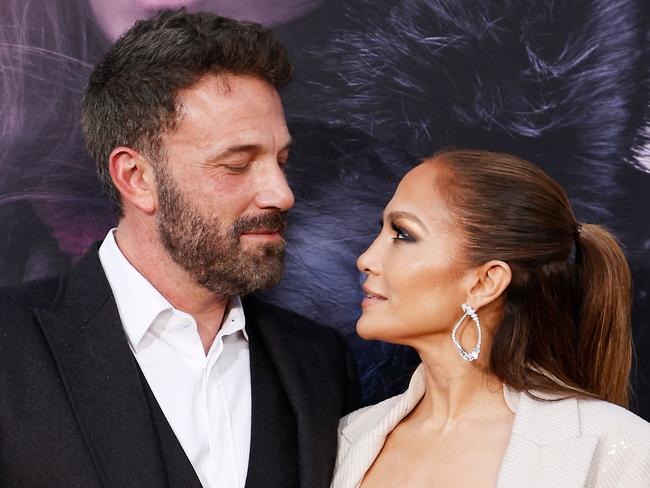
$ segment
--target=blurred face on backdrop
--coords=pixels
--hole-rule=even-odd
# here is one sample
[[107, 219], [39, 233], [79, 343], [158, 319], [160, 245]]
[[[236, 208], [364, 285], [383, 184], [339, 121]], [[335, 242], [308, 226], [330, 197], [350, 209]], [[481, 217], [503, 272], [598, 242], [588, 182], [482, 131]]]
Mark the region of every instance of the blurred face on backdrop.
[[287, 184], [283, 167], [287, 160], [291, 141], [277, 91], [267, 82], [250, 76], [208, 75], [178, 94], [179, 120], [176, 130], [161, 136], [165, 157], [154, 165], [158, 202], [156, 225], [160, 241], [175, 262], [187, 271], [196, 282], [217, 293], [225, 295], [245, 294], [275, 284], [282, 276], [286, 211], [293, 206], [293, 195]]
[[446, 206], [438, 179], [441, 169], [434, 160], [425, 162], [411, 170], [401, 181], [393, 197], [384, 210], [381, 231], [373, 243], [358, 259], [357, 267], [368, 276], [364, 286], [365, 297], [362, 304], [362, 315], [357, 324], [357, 332], [361, 337], [395, 343], [413, 345], [436, 334], [447, 333], [461, 314], [460, 305], [466, 301], [470, 278], [467, 267], [461, 260], [460, 235]]
[[116, 39], [137, 20], [149, 18], [162, 9], [173, 9], [185, 7], [191, 12], [205, 11], [215, 13], [221, 16], [260, 23], [269, 26], [281, 24], [305, 15], [312, 11], [321, 4], [323, 0], [246, 0], [157, 0], [88, 0], [90, 7], [95, 18], [107, 38], [112, 42]]

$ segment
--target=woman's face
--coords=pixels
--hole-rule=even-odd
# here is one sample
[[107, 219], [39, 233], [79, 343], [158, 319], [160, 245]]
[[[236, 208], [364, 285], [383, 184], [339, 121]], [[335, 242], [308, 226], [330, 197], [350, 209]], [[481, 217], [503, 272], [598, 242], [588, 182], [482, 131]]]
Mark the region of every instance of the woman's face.
[[358, 259], [357, 267], [368, 276], [364, 285], [365, 297], [362, 304], [362, 315], [357, 324], [357, 332], [361, 337], [415, 346], [421, 339], [442, 333], [447, 334], [462, 314], [461, 304], [467, 300], [470, 283], [468, 269], [460, 259], [460, 235], [442, 197], [445, 190], [439, 177], [441, 169], [435, 160], [423, 163], [412, 170], [404, 177], [384, 212], [381, 231], [373, 243]]

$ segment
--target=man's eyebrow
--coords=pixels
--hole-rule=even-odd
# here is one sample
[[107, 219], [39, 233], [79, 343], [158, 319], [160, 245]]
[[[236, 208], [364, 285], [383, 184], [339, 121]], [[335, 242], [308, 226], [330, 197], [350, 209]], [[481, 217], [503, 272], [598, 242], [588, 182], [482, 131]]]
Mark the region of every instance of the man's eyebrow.
[[210, 159], [214, 161], [218, 161], [233, 155], [244, 153], [250, 153], [257, 152], [261, 150], [261, 146], [257, 144], [242, 144], [230, 146], [216, 154], [216, 155], [210, 158]]
[[409, 212], [403, 211], [393, 211], [388, 214], [388, 219], [392, 221], [400, 218], [409, 220], [417, 224], [423, 231], [428, 233], [428, 230], [424, 223], [415, 215]]
[[[218, 161], [233, 155], [244, 153], [253, 153], [262, 151], [262, 146], [258, 144], [241, 144], [228, 147], [218, 153], [214, 156], [209, 159], [213, 161]], [[280, 151], [285, 151], [289, 149], [294, 145], [294, 140], [290, 139], [288, 143]]]

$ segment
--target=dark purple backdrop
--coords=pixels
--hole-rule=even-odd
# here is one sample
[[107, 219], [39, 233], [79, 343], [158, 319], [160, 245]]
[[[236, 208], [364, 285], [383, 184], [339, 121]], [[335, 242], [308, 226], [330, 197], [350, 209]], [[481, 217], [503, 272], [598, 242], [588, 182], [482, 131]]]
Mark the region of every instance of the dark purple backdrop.
[[[381, 211], [402, 175], [421, 158], [448, 144], [512, 152], [539, 164], [565, 186], [581, 221], [605, 224], [624, 241], [635, 279], [634, 327], [636, 354], [634, 409], [650, 420], [650, 283], [650, 39], [649, 5], [643, 0], [578, 0], [571, 2], [508, 0], [384, 0], [380, 1], [260, 0], [253, 10], [242, 9], [236, 0], [159, 1], [161, 6], [179, 3], [270, 24], [289, 47], [296, 66], [296, 80], [282, 93], [292, 133], [297, 143], [288, 172], [297, 200], [290, 227], [286, 279], [263, 297], [342, 330], [352, 343], [362, 376], [366, 403], [377, 401], [401, 389], [417, 359], [410, 350], [360, 340], [353, 333], [361, 296], [355, 258], [373, 239]], [[0, 284], [12, 284], [58, 272], [75, 260], [92, 242], [103, 237], [115, 220], [95, 181], [94, 166], [83, 149], [78, 126], [79, 100], [91, 68], [116, 34], [135, 18], [149, 15], [142, 0], [32, 0], [6, 0], [0, 3], [0, 108]]]

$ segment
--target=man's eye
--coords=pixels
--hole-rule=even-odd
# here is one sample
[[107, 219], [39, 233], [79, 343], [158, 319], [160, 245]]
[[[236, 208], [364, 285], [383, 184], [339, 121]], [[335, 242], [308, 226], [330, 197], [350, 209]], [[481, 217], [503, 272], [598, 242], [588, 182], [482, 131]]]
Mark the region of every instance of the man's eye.
[[241, 173], [245, 171], [249, 168], [250, 164], [248, 163], [244, 163], [246, 164], [236, 164], [226, 165], [227, 170], [233, 173]]

